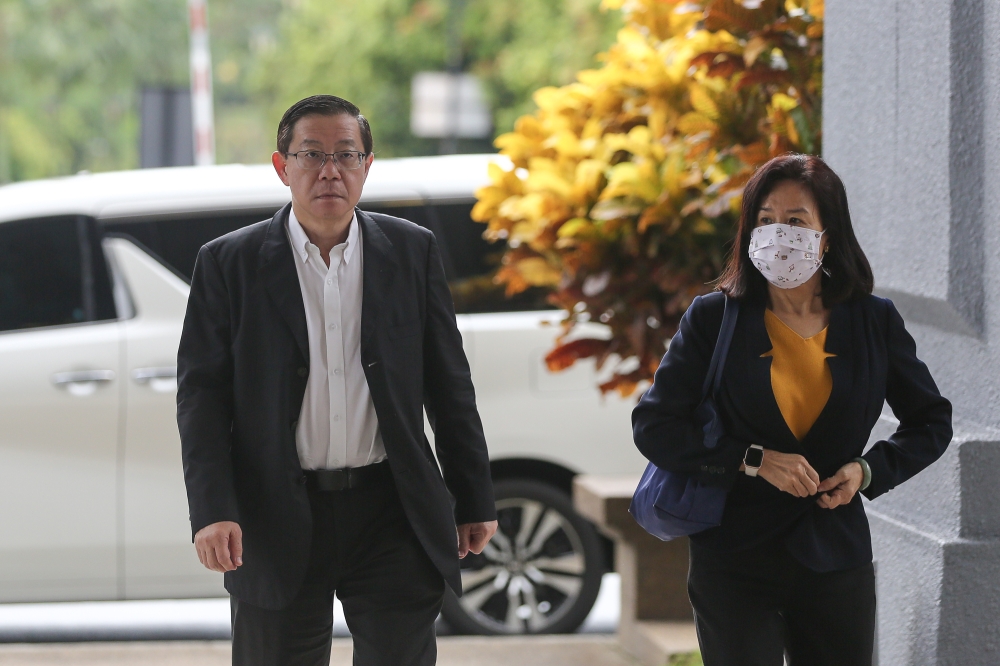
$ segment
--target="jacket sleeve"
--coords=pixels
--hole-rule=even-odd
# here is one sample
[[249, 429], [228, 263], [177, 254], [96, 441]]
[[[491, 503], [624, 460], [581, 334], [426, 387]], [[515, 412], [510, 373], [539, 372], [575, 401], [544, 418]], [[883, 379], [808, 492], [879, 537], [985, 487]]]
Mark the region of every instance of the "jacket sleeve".
[[887, 338], [888, 367], [887, 372], [886, 400], [899, 422], [898, 428], [888, 440], [878, 441], [864, 456], [871, 469], [872, 477], [869, 487], [862, 493], [872, 500], [912, 477], [938, 459], [944, 452], [952, 438], [952, 407], [950, 402], [942, 397], [926, 365], [917, 357], [915, 341], [905, 328], [903, 320], [891, 301], [885, 301], [888, 309]]
[[446, 485], [455, 499], [455, 524], [490, 521], [497, 519], [486, 440], [477, 407], [470, 369], [462, 344], [462, 338], [457, 326], [453, 304], [436, 240], [431, 236], [426, 263], [427, 286], [424, 343], [424, 398], [429, 420], [435, 434], [435, 445]]
[[698, 297], [681, 319], [678, 331], [672, 340], [654, 376], [654, 381], [632, 412], [633, 438], [638, 449], [647, 459], [663, 470], [686, 475], [704, 484], [731, 488], [739, 475], [739, 468], [748, 445], [723, 434], [714, 448], [705, 448], [703, 426], [695, 417], [695, 410], [701, 402], [703, 387], [721, 325], [722, 312], [713, 318], [704, 298]]
[[233, 360], [231, 351], [230, 300], [222, 272], [214, 255], [208, 247], [202, 247], [197, 258], [178, 353], [177, 418], [181, 441], [184, 473], [193, 535], [203, 527], [221, 521], [239, 521], [230, 449], [233, 418]]

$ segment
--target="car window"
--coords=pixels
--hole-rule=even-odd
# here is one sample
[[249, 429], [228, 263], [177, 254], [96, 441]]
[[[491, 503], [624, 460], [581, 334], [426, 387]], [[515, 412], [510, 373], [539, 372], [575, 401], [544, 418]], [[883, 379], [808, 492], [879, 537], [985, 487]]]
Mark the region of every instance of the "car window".
[[[470, 216], [474, 201], [452, 203], [361, 204], [362, 210], [401, 217], [433, 231], [438, 240], [447, 277], [458, 314], [554, 309], [546, 300], [547, 290], [533, 288], [509, 298], [503, 286], [493, 282], [506, 246], [503, 242], [491, 243], [482, 237], [486, 226], [472, 220]], [[235, 214], [224, 214], [136, 219], [106, 220], [101, 223], [104, 232], [128, 237], [136, 241], [160, 261], [190, 283], [197, 254], [202, 245], [224, 234], [271, 217], [277, 209], [265, 209]]]
[[107, 266], [92, 219], [78, 216], [57, 217], [0, 223], [0, 331], [7, 331], [115, 319], [116, 315]]
[[136, 241], [162, 263], [190, 283], [198, 252], [203, 245], [234, 230], [268, 219], [276, 212], [277, 208], [230, 214], [170, 217], [130, 220], [102, 220], [103, 233], [124, 236]]
[[453, 203], [433, 203], [401, 206], [381, 205], [362, 205], [363, 210], [393, 215], [409, 220], [433, 231], [438, 241], [457, 314], [541, 310], [555, 309], [546, 299], [547, 290], [534, 288], [510, 297], [506, 296], [504, 286], [494, 281], [506, 246], [504, 242], [491, 243], [482, 237], [486, 226], [471, 219], [471, 212], [474, 201]]

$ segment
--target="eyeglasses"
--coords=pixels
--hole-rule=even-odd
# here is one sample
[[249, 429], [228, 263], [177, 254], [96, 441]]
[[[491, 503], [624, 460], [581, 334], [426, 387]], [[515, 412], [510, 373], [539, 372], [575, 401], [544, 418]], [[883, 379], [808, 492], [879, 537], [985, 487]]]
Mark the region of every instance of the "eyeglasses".
[[353, 170], [361, 168], [368, 153], [357, 151], [341, 151], [330, 153], [314, 150], [307, 150], [293, 153], [286, 153], [286, 157], [294, 156], [299, 167], [306, 170], [312, 170], [321, 169], [326, 163], [328, 158], [332, 158], [334, 164], [338, 169]]

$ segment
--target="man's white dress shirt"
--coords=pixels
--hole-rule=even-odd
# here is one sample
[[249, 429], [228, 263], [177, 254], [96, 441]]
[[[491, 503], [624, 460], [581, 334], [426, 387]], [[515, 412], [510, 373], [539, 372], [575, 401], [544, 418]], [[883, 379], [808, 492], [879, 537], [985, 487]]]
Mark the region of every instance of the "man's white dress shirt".
[[363, 257], [360, 227], [355, 213], [351, 221], [347, 241], [331, 249], [329, 269], [322, 259], [319, 248], [310, 241], [292, 210], [289, 214], [288, 231], [305, 310], [309, 353], [309, 373], [296, 433], [296, 446], [302, 469], [333, 469], [362, 466], [386, 459], [378, 422], [361, 361], [360, 338], [362, 309]]

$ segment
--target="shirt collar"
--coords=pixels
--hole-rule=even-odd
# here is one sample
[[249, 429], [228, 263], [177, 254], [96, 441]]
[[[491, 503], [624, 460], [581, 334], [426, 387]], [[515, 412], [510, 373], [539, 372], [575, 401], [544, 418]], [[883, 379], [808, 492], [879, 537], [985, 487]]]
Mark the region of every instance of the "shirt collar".
[[[293, 209], [290, 209], [287, 226], [291, 247], [299, 255], [303, 262], [307, 263], [309, 259], [309, 246], [316, 247], [311, 242], [296, 217]], [[359, 244], [360, 231], [356, 211], [352, 216], [343, 256], [345, 264], [350, 264], [356, 248]]]

